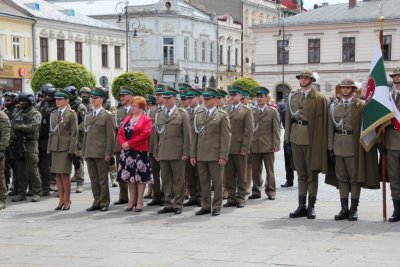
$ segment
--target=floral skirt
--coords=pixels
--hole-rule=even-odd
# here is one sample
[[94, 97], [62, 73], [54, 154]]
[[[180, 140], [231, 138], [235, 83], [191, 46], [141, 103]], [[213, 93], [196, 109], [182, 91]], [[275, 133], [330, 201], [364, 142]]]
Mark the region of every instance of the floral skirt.
[[153, 184], [153, 179], [152, 170], [149, 158], [148, 152], [145, 152], [133, 150], [121, 150], [120, 158], [119, 160], [118, 167], [117, 182], [136, 182], [148, 184]]

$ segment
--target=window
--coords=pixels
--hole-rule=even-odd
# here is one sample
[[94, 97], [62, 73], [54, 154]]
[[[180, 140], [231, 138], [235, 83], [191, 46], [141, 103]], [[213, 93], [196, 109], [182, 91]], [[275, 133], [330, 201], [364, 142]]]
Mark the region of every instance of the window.
[[82, 42], [75, 42], [75, 62], [82, 64], [83, 60], [82, 62]]
[[223, 64], [223, 45], [220, 45], [219, 54], [219, 64]]
[[185, 37], [184, 40], [184, 60], [189, 60], [189, 37]]
[[195, 40], [194, 45], [194, 61], [197, 62], [198, 60], [198, 40]]
[[320, 39], [309, 39], [308, 42], [308, 63], [320, 63]]
[[285, 49], [288, 44], [288, 40], [282, 41], [284, 40], [278, 40], [277, 43], [277, 63], [280, 64], [288, 64], [289, 60], [289, 51]]
[[214, 44], [212, 41], [210, 44], [210, 62], [213, 63], [214, 63]]
[[201, 58], [202, 62], [205, 62], [206, 60], [206, 41], [202, 41], [201, 54]]
[[108, 46], [103, 44], [101, 47], [102, 49], [102, 67], [108, 67]]
[[235, 48], [235, 66], [236, 66], [240, 65], [238, 64], [239, 56], [239, 48]]
[[163, 41], [163, 49], [164, 65], [173, 65], [174, 63], [174, 39], [172, 38], [164, 38]]
[[64, 60], [65, 58], [65, 51], [64, 40], [61, 40], [57, 39], [57, 60]]
[[13, 48], [13, 52], [14, 60], [21, 60], [21, 38], [19, 37], [14, 37], [12, 38]]
[[41, 36], [40, 41], [40, 54], [41, 62], [48, 62], [48, 38], [42, 38]]
[[391, 59], [391, 52], [392, 40], [392, 36], [390, 35], [384, 35], [383, 42], [383, 59], [386, 61], [390, 61]]
[[228, 46], [227, 49], [227, 65], [230, 66], [231, 64], [231, 46]]
[[114, 49], [115, 64], [115, 68], [121, 68], [121, 57], [120, 46], [115, 46]]
[[355, 62], [355, 37], [344, 37], [343, 40], [343, 50], [342, 61], [345, 62]]

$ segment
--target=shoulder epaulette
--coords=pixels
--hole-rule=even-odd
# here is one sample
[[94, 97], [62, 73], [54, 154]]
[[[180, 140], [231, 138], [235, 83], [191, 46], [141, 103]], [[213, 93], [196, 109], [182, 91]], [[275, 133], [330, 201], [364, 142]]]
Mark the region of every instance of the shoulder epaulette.
[[244, 107], [250, 110], [250, 109], [251, 108], [246, 105], [241, 105]]
[[113, 115], [113, 113], [107, 110], [104, 111], [110, 115]]
[[186, 112], [188, 111], [184, 108], [179, 107], [178, 110], [180, 110], [184, 112]]
[[224, 114], [226, 114], [228, 113], [224, 110], [220, 109], [218, 109], [218, 111]]

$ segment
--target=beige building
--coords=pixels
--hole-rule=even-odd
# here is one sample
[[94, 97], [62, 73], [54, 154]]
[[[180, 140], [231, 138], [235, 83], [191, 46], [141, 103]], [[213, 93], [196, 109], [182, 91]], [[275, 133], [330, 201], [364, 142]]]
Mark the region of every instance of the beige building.
[[[287, 93], [287, 87], [298, 88], [298, 81], [294, 76], [304, 69], [310, 69], [317, 73], [319, 77], [317, 83], [322, 93], [327, 96], [335, 96], [335, 86], [346, 77], [354, 78], [362, 87], [367, 82], [374, 43], [378, 42], [379, 32], [379, 5], [383, 2], [383, 12], [385, 17], [384, 30], [384, 50], [383, 54], [388, 72], [392, 71], [394, 67], [400, 65], [400, 50], [394, 49], [400, 45], [400, 12], [398, 0], [376, 0], [360, 1], [350, 0], [349, 3], [339, 4], [326, 6], [277, 21], [252, 28], [256, 36], [256, 67], [255, 78], [262, 84], [271, 89], [273, 97], [279, 100]], [[283, 42], [283, 22], [285, 27], [285, 42]], [[281, 86], [284, 79], [285, 86]]]

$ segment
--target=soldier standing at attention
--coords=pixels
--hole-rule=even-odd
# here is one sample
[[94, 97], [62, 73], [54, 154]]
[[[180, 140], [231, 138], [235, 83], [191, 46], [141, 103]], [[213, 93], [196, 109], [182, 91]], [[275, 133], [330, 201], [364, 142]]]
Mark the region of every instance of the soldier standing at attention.
[[34, 96], [30, 94], [21, 93], [18, 98], [21, 107], [16, 113], [12, 122], [12, 133], [14, 145], [14, 149], [16, 174], [17, 183], [18, 187], [17, 192], [18, 194], [11, 199], [15, 202], [26, 200], [26, 193], [29, 180], [31, 183], [33, 195], [31, 199], [32, 202], [39, 202], [42, 188], [38, 167], [39, 157], [38, 141], [39, 137], [39, 130], [41, 122], [41, 113], [34, 108], [35, 103]]
[[84, 127], [85, 131], [83, 153], [84, 158], [86, 161], [91, 182], [91, 186], [94, 199], [92, 206], [87, 209], [88, 212], [98, 210], [103, 212], [107, 211], [110, 203], [110, 197], [108, 183], [108, 174], [109, 162], [113, 154], [113, 150], [115, 141], [115, 127], [112, 114], [103, 108], [103, 101], [108, 98], [107, 92], [102, 88], [96, 87], [91, 92], [90, 101], [94, 111], [88, 113], [85, 118]]
[[170, 213], [181, 214], [184, 196], [185, 180], [185, 161], [189, 159], [190, 153], [190, 122], [188, 114], [186, 110], [176, 106], [175, 102], [178, 91], [172, 88], [168, 87], [163, 91], [164, 105], [164, 109], [158, 113], [155, 121], [157, 134], [154, 139], [155, 158], [160, 162], [161, 175], [165, 197], [165, 208], [158, 210], [158, 214]]
[[[388, 222], [396, 222], [400, 220], [400, 126], [392, 124], [386, 128], [386, 137], [387, 159], [387, 168], [388, 176], [390, 180], [391, 194], [393, 201], [394, 210], [393, 215], [389, 218]], [[398, 110], [400, 111], [400, 67], [396, 67], [390, 76], [393, 80], [393, 88], [391, 92], [391, 96]]]
[[[327, 129], [328, 123], [327, 101], [312, 85], [315, 80], [312, 71], [306, 70], [296, 76], [299, 81], [301, 88], [289, 94], [285, 123], [285, 142], [290, 143], [293, 156], [294, 165], [297, 172], [298, 180], [298, 199], [299, 205], [297, 209], [288, 216], [291, 218], [306, 217], [310, 219], [316, 219], [315, 206], [318, 188], [318, 172], [327, 173], [327, 143], [328, 133]], [[308, 208], [306, 208], [306, 203], [308, 193]]]
[[[211, 213], [212, 207], [212, 215], [216, 216], [220, 215], [220, 211], [223, 199], [223, 177], [224, 167], [227, 162], [231, 136], [230, 124], [228, 115], [225, 111], [217, 109], [218, 98], [219, 94], [217, 90], [208, 87], [203, 93], [203, 97], [205, 102], [205, 107], [197, 110], [193, 122], [191, 150], [191, 164], [198, 167], [199, 177], [201, 186], [202, 196], [201, 209], [195, 215], [202, 215]], [[211, 202], [211, 180], [214, 187], [214, 198]]]
[[[128, 87], [122, 86], [119, 90], [119, 94], [121, 106], [117, 111], [115, 116], [116, 126], [116, 131], [117, 133], [125, 117], [131, 114], [132, 110], [131, 101], [134, 95], [134, 93], [132, 89]], [[114, 205], [122, 205], [127, 204], [129, 200], [128, 193], [128, 183], [123, 182], [119, 182], [119, 197], [118, 201], [114, 202]], [[116, 137], [114, 147], [114, 151], [116, 158], [117, 166], [119, 161], [121, 152], [120, 147], [118, 143], [118, 139]]]
[[219, 95], [217, 99], [218, 99], [217, 104], [217, 108], [219, 109], [223, 109], [226, 105], [226, 97], [228, 93], [225, 91], [221, 89], [218, 89]]
[[91, 89], [88, 87], [82, 87], [79, 91], [79, 96], [80, 96], [82, 100], [82, 104], [86, 107], [88, 113], [92, 111], [92, 106], [90, 102], [90, 97]]
[[0, 111], [0, 210], [1, 210], [6, 208], [6, 204], [7, 196], [6, 197], [7, 189], [4, 175], [5, 163], [5, 156], [6, 148], [8, 147], [10, 139], [10, 121], [7, 115], [2, 111]]
[[68, 86], [63, 89], [68, 92], [71, 96], [69, 102], [71, 109], [75, 111], [78, 121], [78, 139], [77, 144], [76, 153], [73, 160], [74, 170], [74, 175], [70, 182], [77, 182], [76, 193], [82, 193], [84, 190], [83, 186], [84, 180], [84, 162], [82, 156], [83, 143], [84, 135], [84, 120], [87, 113], [87, 108], [81, 102], [78, 98], [78, 91], [76, 87], [72, 86]]
[[264, 87], [258, 87], [253, 89], [256, 91], [257, 105], [253, 110], [254, 124], [254, 132], [251, 147], [251, 154], [250, 154], [252, 169], [252, 179], [253, 183], [252, 192], [248, 199], [256, 199], [261, 198], [261, 187], [263, 182], [261, 177], [262, 173], [262, 164], [264, 163], [266, 170], [266, 175], [265, 192], [269, 200], [275, 200], [276, 191], [275, 176], [274, 172], [275, 152], [279, 151], [280, 147], [280, 126], [279, 115], [277, 111], [267, 105], [269, 90]]
[[243, 208], [245, 204], [247, 185], [246, 173], [247, 171], [247, 159], [250, 152], [250, 147], [253, 134], [254, 126], [253, 114], [250, 108], [240, 102], [244, 89], [239, 86], [234, 85], [229, 88], [230, 105], [225, 108], [225, 111], [229, 114], [232, 134], [228, 162], [225, 167], [226, 181], [226, 185], [228, 192], [228, 201], [222, 206], [227, 207], [235, 206], [238, 208]]

